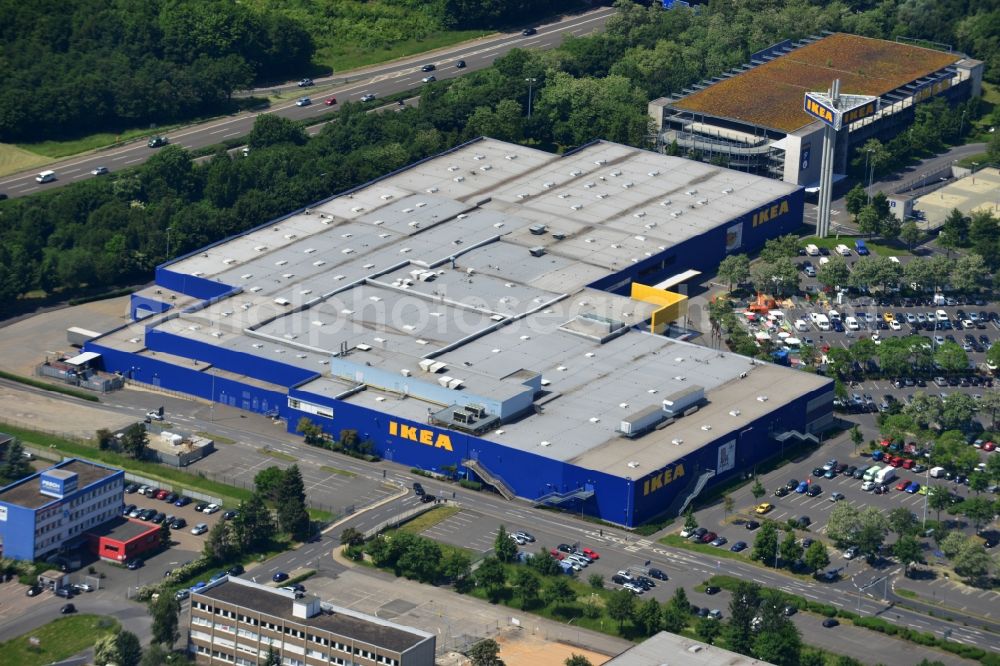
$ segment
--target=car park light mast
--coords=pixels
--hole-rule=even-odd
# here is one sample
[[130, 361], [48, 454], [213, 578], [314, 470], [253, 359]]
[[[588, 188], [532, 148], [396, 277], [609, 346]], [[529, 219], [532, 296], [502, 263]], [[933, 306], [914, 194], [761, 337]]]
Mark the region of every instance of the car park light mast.
[[875, 114], [879, 107], [879, 97], [852, 95], [840, 95], [840, 80], [835, 78], [829, 91], [825, 92], [806, 92], [804, 98], [804, 111], [825, 124], [820, 172], [818, 200], [819, 207], [816, 231], [817, 237], [824, 238], [829, 235], [830, 217], [830, 207], [832, 196], [832, 181], [834, 162], [834, 150], [838, 133], [845, 122], [849, 124]]

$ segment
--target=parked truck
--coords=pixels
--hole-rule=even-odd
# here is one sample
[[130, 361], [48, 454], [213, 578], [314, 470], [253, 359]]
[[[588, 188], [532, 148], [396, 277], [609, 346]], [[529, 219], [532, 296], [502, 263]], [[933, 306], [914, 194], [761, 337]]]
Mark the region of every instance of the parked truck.
[[896, 476], [896, 469], [891, 466], [885, 466], [877, 472], [873, 480], [878, 484], [884, 484], [893, 480]]
[[929, 470], [930, 477], [935, 478], [941, 478], [945, 476], [946, 472], [945, 468], [938, 466], [939, 467], [934, 467]]

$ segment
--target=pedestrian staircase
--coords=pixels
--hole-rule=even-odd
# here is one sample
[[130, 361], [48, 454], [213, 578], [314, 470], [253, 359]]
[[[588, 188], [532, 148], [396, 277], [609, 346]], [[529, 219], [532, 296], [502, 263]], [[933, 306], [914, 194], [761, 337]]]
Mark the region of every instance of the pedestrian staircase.
[[561, 504], [574, 499], [585, 500], [590, 499], [595, 493], [592, 484], [588, 484], [583, 487], [578, 488], [567, 491], [552, 491], [536, 499], [535, 502], [541, 504]]
[[477, 460], [471, 459], [463, 460], [462, 465], [476, 474], [482, 481], [496, 489], [501, 496], [508, 500], [513, 500], [516, 495], [511, 489], [499, 476], [492, 473]]

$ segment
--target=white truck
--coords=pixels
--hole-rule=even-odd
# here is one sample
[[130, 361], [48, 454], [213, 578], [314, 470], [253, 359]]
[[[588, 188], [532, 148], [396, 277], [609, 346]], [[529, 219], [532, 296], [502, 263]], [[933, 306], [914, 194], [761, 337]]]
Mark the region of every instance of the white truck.
[[896, 469], [891, 466], [885, 466], [877, 472], [873, 480], [878, 484], [885, 484], [893, 480], [896, 476]]
[[939, 467], [934, 467], [929, 470], [930, 477], [935, 478], [941, 478], [945, 476], [946, 472], [945, 468], [938, 466]]
[[817, 314], [813, 319], [814, 323], [818, 330], [825, 331], [831, 330], [831, 324], [829, 320], [826, 315], [822, 314]]
[[806, 247], [806, 251], [809, 256], [818, 256], [820, 253], [819, 247], [814, 244], [808, 244]]

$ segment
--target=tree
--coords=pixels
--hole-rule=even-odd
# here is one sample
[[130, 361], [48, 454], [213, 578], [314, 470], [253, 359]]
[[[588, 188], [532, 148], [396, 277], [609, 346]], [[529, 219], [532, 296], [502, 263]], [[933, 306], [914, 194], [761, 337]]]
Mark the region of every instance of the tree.
[[541, 587], [541, 583], [538, 577], [529, 570], [524, 568], [518, 568], [513, 579], [513, 585], [517, 594], [522, 600], [522, 608], [527, 608], [532, 605], [538, 600]]
[[920, 542], [910, 533], [899, 538], [893, 546], [893, 554], [904, 568], [904, 576], [908, 575], [909, 569], [911, 565], [922, 561], [922, 548]]
[[171, 532], [169, 524], [165, 521], [160, 524], [158, 532], [160, 546], [165, 549], [171, 545]]
[[646, 635], [652, 635], [660, 631], [663, 620], [663, 611], [658, 601], [651, 597], [644, 602], [637, 605], [634, 616], [636, 624], [641, 627]]
[[543, 591], [543, 598], [546, 603], [556, 608], [567, 605], [575, 600], [576, 596], [565, 577], [560, 577], [553, 580], [547, 585]]
[[945, 372], [954, 373], [967, 370], [968, 366], [968, 358], [966, 353], [956, 342], [946, 341], [943, 344], [939, 345], [934, 355], [934, 360]]
[[865, 188], [858, 182], [845, 196], [845, 207], [849, 214], [856, 217], [868, 203], [868, 197]]
[[758, 292], [781, 294], [789, 293], [797, 287], [799, 278], [798, 270], [788, 257], [780, 257], [771, 262], [760, 260], [752, 266], [750, 281]]
[[719, 264], [717, 271], [718, 278], [726, 282], [728, 291], [732, 291], [734, 285], [738, 285], [747, 281], [750, 276], [750, 262], [748, 257], [744, 254], [733, 254], [724, 258]]
[[856, 217], [856, 221], [860, 232], [870, 235], [874, 235], [878, 233], [880, 226], [880, 220], [877, 212], [873, 205], [868, 204], [863, 207]]
[[496, 595], [506, 582], [506, 571], [499, 559], [491, 556], [484, 559], [474, 574], [478, 585], [486, 589], [488, 595], [494, 600]]
[[760, 620], [757, 634], [753, 641], [753, 655], [762, 660], [780, 666], [799, 666], [802, 643], [801, 636], [797, 628], [783, 612], [785, 604], [781, 595], [770, 590], [762, 591], [758, 616]]
[[625, 588], [614, 591], [607, 601], [606, 608], [609, 617], [618, 623], [619, 632], [623, 629], [625, 622], [632, 620], [635, 616], [635, 597], [633, 593]]
[[915, 222], [911, 221], [907, 221], [902, 224], [899, 235], [899, 240], [906, 244], [908, 250], [912, 251], [913, 247], [921, 241], [923, 237], [922, 233], [918, 228]]
[[591, 574], [588, 578], [588, 583], [592, 588], [597, 589], [604, 589], [604, 577], [600, 574]]
[[[440, 545], [434, 541], [425, 537], [410, 535], [406, 539], [402, 539], [400, 535], [396, 535], [392, 542], [397, 551], [395, 570], [396, 574], [412, 579], [427, 583], [434, 583], [440, 577], [440, 564], [442, 557]], [[502, 581], [498, 587], [502, 587]]]
[[685, 513], [685, 518], [684, 529], [689, 530], [694, 530], [698, 528], [698, 523], [696, 518], [694, 515], [693, 510], [690, 505]]
[[992, 520], [996, 514], [996, 507], [992, 501], [984, 497], [977, 496], [963, 500], [961, 507], [962, 515], [972, 522], [977, 532], [981, 530], [982, 526]]
[[283, 477], [277, 491], [276, 505], [278, 526], [283, 531], [288, 533], [295, 539], [301, 541], [309, 537], [310, 527], [310, 521], [305, 502], [306, 497], [303, 480], [298, 466], [294, 464], [284, 471]]
[[341, 532], [340, 539], [341, 546], [356, 546], [364, 544], [364, 537], [363, 533], [353, 527], [348, 527]]
[[203, 552], [204, 556], [213, 561], [222, 562], [231, 558], [235, 552], [228, 523], [224, 521], [219, 521], [211, 529], [206, 537]]
[[988, 474], [974, 469], [968, 476], [968, 487], [978, 495], [987, 489], [990, 484], [990, 478]]
[[471, 572], [471, 559], [469, 555], [464, 552], [454, 550], [450, 550], [444, 557], [441, 564], [441, 575], [447, 579], [452, 581], [459, 582], [467, 579]]
[[854, 447], [855, 453], [857, 453], [857, 450], [860, 445], [864, 441], [864, 437], [858, 425], [856, 424], [850, 429], [850, 438]]
[[274, 521], [261, 493], [255, 491], [249, 499], [241, 502], [238, 508], [236, 517], [230, 522], [230, 535], [235, 547], [242, 551], [252, 552], [264, 549], [271, 543], [274, 530]]
[[780, 548], [780, 555], [785, 564], [790, 566], [799, 560], [803, 554], [803, 547], [798, 543], [794, 531], [788, 531], [785, 538], [782, 542]]
[[497, 558], [502, 562], [508, 563], [513, 561], [517, 556], [517, 543], [511, 539], [505, 527], [502, 523], [494, 540], [494, 551]]
[[822, 541], [816, 540], [806, 549], [804, 556], [804, 563], [811, 569], [814, 574], [829, 565], [830, 559], [826, 545]]
[[679, 610], [676, 606], [669, 603], [662, 608], [661, 621], [661, 625], [662, 629], [671, 633], [679, 633], [687, 626], [689, 619], [690, 613]]
[[144, 423], [136, 423], [126, 428], [123, 433], [122, 442], [122, 448], [125, 453], [134, 459], [142, 459], [145, 455], [146, 450], [148, 446], [148, 435]]
[[153, 618], [151, 642], [159, 643], [171, 649], [179, 637], [179, 622], [178, 617], [180, 610], [180, 603], [173, 594], [161, 594], [152, 604], [150, 610]]
[[269, 500], [273, 501], [277, 499], [280, 486], [284, 477], [284, 472], [279, 466], [270, 466], [259, 471], [254, 478], [254, 483], [256, 491], [260, 493]]
[[856, 543], [856, 537], [859, 526], [859, 517], [858, 510], [852, 505], [846, 502], [838, 502], [831, 511], [827, 525], [827, 535], [839, 549], [844, 549]]
[[689, 614], [691, 611], [691, 606], [683, 587], [678, 586], [668, 603], [668, 608], [673, 608], [685, 615]]
[[982, 543], [970, 538], [964, 541], [956, 554], [952, 558], [953, 567], [956, 573], [971, 582], [978, 582], [989, 574], [992, 563], [991, 559], [983, 547]]
[[[996, 426], [997, 422], [997, 412], [1000, 411], [1000, 391], [991, 391], [983, 394], [982, 398], [979, 402], [979, 408], [980, 414], [989, 415], [988, 421], [986, 421], [987, 428], [992, 428]], [[1000, 345], [994, 344], [988, 351], [992, 353], [994, 349], [1000, 349]], [[1000, 356], [1000, 351], [993, 354], [995, 356]], [[987, 353], [988, 361], [991, 353]]]
[[759, 478], [755, 476], [753, 485], [751, 487], [751, 493], [755, 500], [759, 500], [766, 494], [766, 490]]
[[762, 262], [769, 263], [774, 263], [781, 259], [788, 259], [797, 256], [800, 247], [798, 237], [792, 234], [786, 234], [775, 238], [767, 240], [759, 255]]
[[173, 654], [158, 643], [152, 643], [147, 649], [143, 651], [142, 657], [138, 666], [162, 666], [165, 664], [173, 663]]
[[778, 550], [778, 538], [777, 529], [773, 521], [765, 521], [757, 531], [751, 553], [751, 559], [764, 562], [766, 564], [772, 563]]
[[466, 654], [472, 662], [472, 666], [504, 666], [503, 660], [499, 658], [500, 646], [494, 639], [484, 639], [473, 645]]
[[106, 664], [113, 663], [119, 666], [138, 666], [142, 657], [142, 650], [140, 641], [134, 633], [121, 629], [118, 633], [108, 635], [98, 640], [94, 647], [94, 661], [98, 664]]
[[265, 662], [263, 666], [281, 666], [281, 660], [280, 653], [275, 650], [273, 644], [268, 649], [266, 656]]
[[536, 555], [528, 560], [528, 565], [544, 576], [562, 575], [562, 570], [558, 560], [553, 557], [550, 552], [543, 547], [539, 549]]
[[973, 252], [962, 256], [957, 259], [950, 277], [950, 282], [954, 289], [968, 293], [977, 292], [989, 274], [989, 270], [982, 256]]
[[845, 287], [849, 284], [850, 276], [850, 272], [844, 259], [839, 256], [833, 256], [826, 264], [821, 264], [817, 272], [816, 276], [819, 283], [828, 288]]
[[303, 145], [307, 139], [304, 129], [293, 121], [287, 118], [273, 114], [259, 114], [255, 120], [253, 128], [246, 138], [247, 145], [253, 150], [257, 150], [282, 143], [290, 143], [296, 145]]
[[734, 507], [735, 503], [734, 499], [729, 494], [725, 494], [723, 498], [724, 512], [725, 516], [732, 512]]
[[717, 620], [709, 617], [705, 617], [700, 619], [695, 628], [696, 633], [699, 638], [710, 645], [714, 643], [714, 640], [722, 633], [722, 628]]
[[891, 530], [899, 536], [909, 535], [915, 533], [917, 528], [918, 523], [916, 517], [908, 508], [902, 507], [896, 507], [890, 511], [888, 518], [888, 523]]
[[584, 656], [573, 653], [570, 657], [566, 658], [564, 661], [565, 666], [593, 666], [589, 659]]
[[22, 445], [19, 440], [15, 439], [8, 445], [4, 463], [0, 470], [0, 475], [10, 481], [18, 480], [29, 475], [32, 471]]
[[874, 506], [868, 506], [858, 514], [858, 528], [855, 540], [860, 552], [870, 560], [874, 559], [879, 553], [888, 532], [888, 521], [880, 509]]
[[730, 617], [726, 630], [726, 637], [729, 649], [744, 655], [752, 654], [754, 636], [752, 624], [761, 601], [760, 592], [760, 586], [755, 583], [740, 580], [733, 591], [729, 606]]

